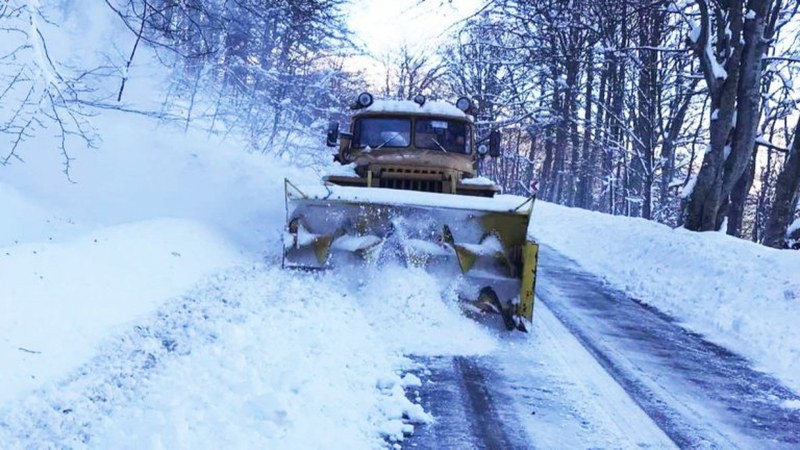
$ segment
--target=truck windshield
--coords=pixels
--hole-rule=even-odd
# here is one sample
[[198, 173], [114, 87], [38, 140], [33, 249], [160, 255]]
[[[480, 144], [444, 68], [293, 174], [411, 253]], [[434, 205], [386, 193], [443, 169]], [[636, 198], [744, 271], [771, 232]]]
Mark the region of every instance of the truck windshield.
[[411, 122], [409, 119], [394, 118], [365, 118], [356, 121], [354, 128], [354, 140], [356, 148], [369, 148], [373, 149], [386, 148], [401, 148], [410, 146]]
[[417, 119], [415, 129], [415, 146], [420, 149], [428, 149], [437, 150], [449, 153], [469, 154], [471, 150], [470, 131], [466, 122], [440, 119]]

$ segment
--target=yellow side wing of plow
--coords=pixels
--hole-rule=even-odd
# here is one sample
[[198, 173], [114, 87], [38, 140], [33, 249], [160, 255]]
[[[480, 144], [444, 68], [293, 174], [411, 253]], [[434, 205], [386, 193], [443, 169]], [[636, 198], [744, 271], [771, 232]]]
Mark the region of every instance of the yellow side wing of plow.
[[533, 309], [535, 294], [536, 276], [538, 261], [538, 254], [539, 246], [536, 242], [530, 241], [526, 241], [523, 250], [523, 267], [521, 284], [520, 301], [518, 315], [525, 318], [530, 321], [532, 320]]

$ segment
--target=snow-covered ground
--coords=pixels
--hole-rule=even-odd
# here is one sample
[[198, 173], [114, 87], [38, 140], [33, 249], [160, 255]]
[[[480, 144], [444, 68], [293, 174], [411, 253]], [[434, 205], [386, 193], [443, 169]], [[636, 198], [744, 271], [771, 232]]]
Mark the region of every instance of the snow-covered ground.
[[7, 369], [0, 372], [0, 402], [10, 400], [18, 393], [58, 379], [66, 370], [92, 357], [94, 344], [105, 338], [119, 324], [129, 323], [131, 318], [151, 312], [165, 299], [190, 289], [200, 277], [213, 273], [236, 261], [236, 256], [227, 243], [198, 223], [184, 220], [159, 219], [107, 227], [77, 238], [57, 243], [46, 241], [26, 242], [4, 247], [0, 262], [0, 327], [3, 331], [0, 337], [0, 365]]
[[537, 201], [534, 209], [534, 233], [540, 241], [576, 261], [587, 270], [604, 278], [613, 286], [675, 317], [686, 327], [754, 361], [758, 369], [774, 374], [796, 391], [800, 391], [800, 328], [796, 325], [800, 317], [800, 251], [776, 250], [718, 233], [695, 233], [682, 229], [675, 229], [647, 220], [614, 216]]

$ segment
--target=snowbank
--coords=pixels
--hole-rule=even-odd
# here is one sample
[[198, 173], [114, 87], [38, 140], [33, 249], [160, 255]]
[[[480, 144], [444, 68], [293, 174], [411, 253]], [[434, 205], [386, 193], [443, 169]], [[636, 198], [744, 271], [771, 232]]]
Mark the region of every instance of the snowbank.
[[153, 310], [164, 301], [189, 289], [200, 279], [236, 261], [236, 255], [226, 243], [202, 225], [187, 221], [161, 219], [106, 228], [79, 238], [61, 243], [32, 242], [0, 247], [0, 368], [0, 404], [62, 376], [93, 355], [98, 343], [117, 327]]
[[225, 270], [195, 288], [163, 304], [157, 313], [138, 321], [138, 325], [108, 339], [97, 354], [57, 384], [51, 384], [0, 417], [0, 440], [6, 448], [265, 448], [285, 449], [304, 448], [380, 448], [388, 442], [402, 440], [416, 425], [432, 420], [420, 407], [406, 399], [404, 387], [415, 387], [414, 378], [401, 373], [406, 358], [385, 346], [381, 330], [373, 327], [341, 273], [294, 273], [257, 263]]
[[[223, 139], [192, 128], [187, 132], [146, 117], [107, 111], [91, 119], [103, 138], [96, 149], [75, 147], [70, 179], [61, 174], [57, 154], [41, 151], [28, 153], [24, 162], [0, 168], [0, 367], [14, 369], [0, 371], [0, 404], [64, 377], [97, 351], [97, 345], [111, 334], [155, 311], [169, 299], [181, 294], [208, 276], [228, 266], [275, 252], [283, 221], [283, 172], [302, 179], [304, 172], [286, 168], [283, 161], [245, 152], [245, 143], [233, 138]], [[34, 138], [30, 143], [48, 149], [47, 135]]]
[[611, 284], [677, 318], [689, 328], [703, 334], [709, 339], [753, 360], [761, 369], [775, 374], [795, 390], [800, 390], [800, 327], [796, 326], [800, 318], [800, 251], [775, 250], [719, 233], [696, 233], [668, 227], [648, 220], [620, 217], [561, 206], [539, 201], [534, 207], [532, 232], [542, 244], [550, 246], [576, 261], [587, 270], [603, 277]]
[[402, 417], [402, 406], [399, 414], [392, 414], [389, 406], [406, 403], [403, 392], [386, 392], [382, 380], [393, 375], [397, 357], [387, 352], [344, 287], [332, 277], [324, 275], [290, 275], [278, 269], [259, 266], [249, 269], [229, 271], [210, 285], [191, 294], [206, 310], [208, 324], [190, 324], [194, 328], [209, 327], [216, 334], [213, 342], [203, 345], [191, 341], [178, 343], [178, 347], [193, 346], [191, 354], [169, 361], [153, 375], [150, 389], [143, 398], [124, 405], [100, 423], [93, 446], [99, 448], [261, 448], [282, 449], [347, 448], [377, 448], [384, 442], [376, 430]]
[[47, 210], [23, 194], [13, 186], [0, 182], [0, 247], [8, 246], [24, 242], [44, 240], [50, 241], [57, 240], [84, 231], [72, 221], [61, 215], [53, 209]]

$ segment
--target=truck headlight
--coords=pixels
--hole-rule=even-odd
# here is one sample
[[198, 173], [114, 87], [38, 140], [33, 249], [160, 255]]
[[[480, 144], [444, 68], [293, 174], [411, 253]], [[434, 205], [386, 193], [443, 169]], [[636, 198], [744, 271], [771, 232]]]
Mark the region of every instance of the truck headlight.
[[357, 99], [357, 102], [360, 107], [363, 108], [369, 107], [373, 102], [373, 96], [366, 92], [360, 93]]
[[471, 100], [467, 97], [460, 97], [457, 101], [456, 103], [456, 107], [460, 110], [466, 113], [471, 109], [473, 104]]

